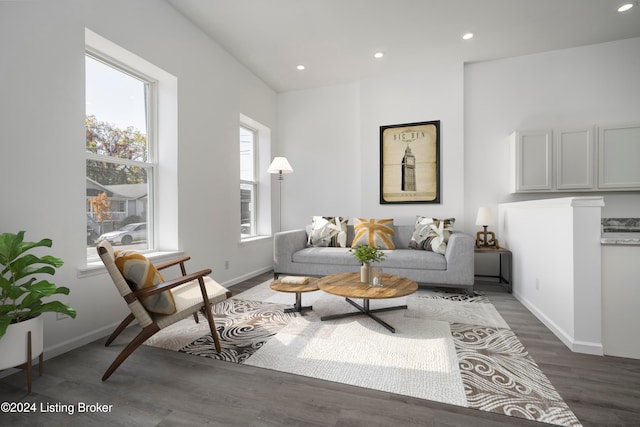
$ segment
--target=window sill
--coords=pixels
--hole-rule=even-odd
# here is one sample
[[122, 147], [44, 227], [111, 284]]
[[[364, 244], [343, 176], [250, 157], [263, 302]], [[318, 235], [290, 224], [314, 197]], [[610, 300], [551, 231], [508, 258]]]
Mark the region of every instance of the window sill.
[[[106, 272], [106, 268], [100, 259], [89, 259], [85, 265], [77, 267], [77, 277], [82, 278], [89, 277], [105, 273]], [[176, 250], [177, 251], [155, 251], [143, 254], [148, 258], [154, 262], [154, 264], [171, 260], [184, 255], [184, 252]]]
[[240, 246], [248, 245], [270, 239], [272, 239], [272, 235], [257, 235], [259, 236], [254, 236], [247, 238], [242, 239], [239, 243]]

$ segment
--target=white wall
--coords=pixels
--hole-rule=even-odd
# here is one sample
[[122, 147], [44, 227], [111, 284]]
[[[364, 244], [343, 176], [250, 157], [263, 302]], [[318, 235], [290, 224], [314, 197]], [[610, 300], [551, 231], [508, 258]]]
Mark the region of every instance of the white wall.
[[[394, 217], [398, 223], [412, 224], [416, 214], [452, 217], [462, 220], [464, 215], [463, 120], [463, 65], [453, 65], [412, 72], [391, 77], [365, 80], [352, 84], [278, 94], [279, 154], [288, 157], [295, 171], [293, 175], [286, 176], [283, 186], [283, 228], [287, 229], [304, 227], [313, 215], [347, 215], [351, 217]], [[379, 126], [432, 120], [441, 120], [441, 204], [396, 205], [379, 203]]]
[[[549, 196], [542, 194], [511, 196], [508, 191], [508, 135], [515, 130], [556, 128], [560, 127], [633, 122], [640, 122], [640, 85], [636, 84], [640, 69], [640, 38], [500, 60], [465, 65], [465, 194], [466, 218], [473, 218], [478, 207], [487, 205], [495, 207], [500, 202], [552, 197], [564, 197], [568, 194]], [[602, 193], [605, 199], [603, 217], [637, 217], [640, 210], [640, 192]], [[514, 260], [521, 255], [514, 253]]]
[[[54, 243], [51, 253], [65, 260], [65, 265], [55, 276], [55, 283], [71, 287], [71, 295], [64, 299], [79, 312], [77, 319], [55, 320], [55, 315], [48, 315], [45, 327], [45, 355], [49, 356], [107, 333], [112, 325], [120, 320], [127, 309], [106, 274], [78, 278], [78, 268], [85, 263], [84, 59], [85, 27], [178, 77], [178, 224], [179, 248], [192, 256], [191, 269], [213, 267], [216, 280], [229, 283], [270, 267], [272, 241], [268, 239], [245, 245], [239, 245], [239, 229], [229, 224], [239, 224], [239, 193], [238, 126], [240, 113], [245, 114], [276, 131], [276, 97], [273, 91], [163, 1], [149, 0], [130, 1], [66, 0], [44, 1], [0, 2], [0, 128], [2, 132], [0, 143], [0, 194], [3, 200], [0, 216], [0, 232], [26, 230], [29, 240], [51, 237]], [[225, 259], [231, 264], [229, 270], [224, 269]]]
[[603, 201], [602, 196], [547, 199], [499, 204], [499, 229], [505, 245], [517, 256], [513, 256], [513, 295], [535, 315], [573, 351], [591, 354], [603, 355], [602, 334], [602, 308], [600, 244], [600, 218]]

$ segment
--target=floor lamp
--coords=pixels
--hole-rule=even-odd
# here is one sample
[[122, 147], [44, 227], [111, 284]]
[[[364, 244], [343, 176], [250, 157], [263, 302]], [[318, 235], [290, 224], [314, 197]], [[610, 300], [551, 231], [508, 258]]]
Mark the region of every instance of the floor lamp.
[[282, 216], [282, 202], [281, 191], [283, 178], [283, 174], [290, 173], [294, 172], [286, 157], [275, 157], [272, 162], [267, 171], [268, 173], [273, 174], [278, 174], [279, 188], [279, 230], [277, 231], [282, 231], [282, 226], [281, 222]]

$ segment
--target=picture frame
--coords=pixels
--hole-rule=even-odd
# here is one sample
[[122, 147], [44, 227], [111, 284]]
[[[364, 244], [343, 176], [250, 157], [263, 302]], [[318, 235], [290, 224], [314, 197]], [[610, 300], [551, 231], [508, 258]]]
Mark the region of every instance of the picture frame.
[[441, 199], [440, 178], [440, 141], [441, 133], [439, 120], [422, 122], [380, 126], [380, 204], [389, 204], [418, 203], [439, 204]]

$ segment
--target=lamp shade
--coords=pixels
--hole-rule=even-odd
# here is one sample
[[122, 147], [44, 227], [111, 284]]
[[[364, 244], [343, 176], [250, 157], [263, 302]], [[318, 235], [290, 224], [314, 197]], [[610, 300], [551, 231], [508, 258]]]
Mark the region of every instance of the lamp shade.
[[273, 174], [282, 173], [292, 173], [293, 170], [287, 159], [284, 157], [275, 157], [266, 172]]
[[494, 224], [493, 220], [493, 216], [491, 208], [486, 207], [482, 207], [478, 209], [478, 211], [476, 221], [476, 225], [485, 226], [493, 225]]

